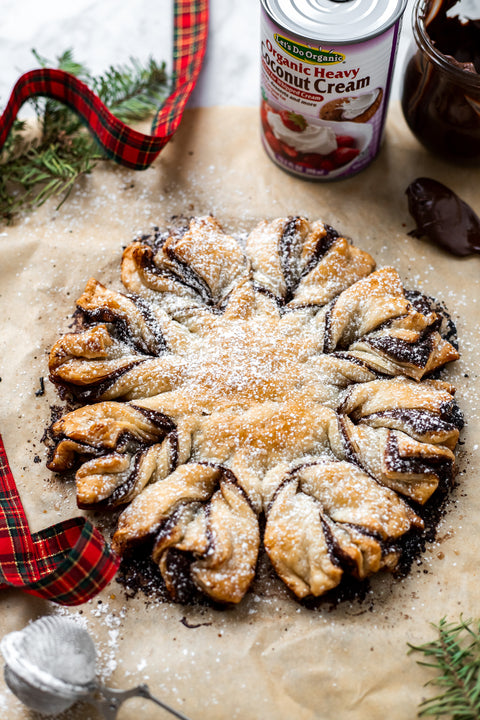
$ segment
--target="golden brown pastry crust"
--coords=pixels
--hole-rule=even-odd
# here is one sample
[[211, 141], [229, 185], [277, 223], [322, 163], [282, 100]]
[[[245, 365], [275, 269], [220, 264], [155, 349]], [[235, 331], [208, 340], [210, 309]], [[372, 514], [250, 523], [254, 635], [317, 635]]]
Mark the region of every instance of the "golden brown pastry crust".
[[186, 230], [133, 243], [124, 252], [121, 271], [126, 293], [114, 292], [91, 278], [77, 304], [84, 325], [59, 339], [50, 354], [50, 376], [61, 392], [82, 405], [53, 423], [50, 469], [60, 472], [76, 467], [77, 502], [82, 507], [124, 507], [112, 542], [119, 553], [146, 541], [172, 596], [179, 597], [178, 557], [188, 563], [189, 580], [202, 592], [216, 601], [239, 603], [253, 580], [261, 542], [258, 518], [266, 516], [264, 546], [277, 573], [297, 596], [320, 595], [337, 586], [346, 572], [362, 579], [383, 568], [394, 569], [402, 552], [397, 541], [423, 524], [409, 503], [423, 504], [452, 478], [455, 448], [461, 423], [452, 386], [425, 376], [458, 356], [456, 349], [441, 336], [438, 316], [426, 298], [411, 300], [394, 268], [375, 269], [374, 260], [324, 223], [303, 218], [280, 218], [260, 223], [247, 237], [245, 250], [210, 217], [193, 219]]

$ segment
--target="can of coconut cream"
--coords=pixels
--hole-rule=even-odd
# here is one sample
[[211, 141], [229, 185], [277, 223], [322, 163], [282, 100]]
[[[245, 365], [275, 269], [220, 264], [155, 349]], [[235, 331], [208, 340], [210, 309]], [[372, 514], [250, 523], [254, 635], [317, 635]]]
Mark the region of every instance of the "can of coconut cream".
[[310, 180], [330, 180], [350, 177], [368, 166], [378, 153], [382, 138], [395, 61], [401, 23], [407, 0], [261, 0], [261, 110], [262, 142], [269, 157], [286, 171]]

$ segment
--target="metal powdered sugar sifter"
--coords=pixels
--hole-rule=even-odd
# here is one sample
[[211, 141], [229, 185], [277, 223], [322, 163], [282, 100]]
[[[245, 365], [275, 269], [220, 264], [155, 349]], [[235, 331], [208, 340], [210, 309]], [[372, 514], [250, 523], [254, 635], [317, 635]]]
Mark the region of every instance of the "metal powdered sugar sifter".
[[29, 708], [45, 714], [55, 714], [65, 711], [80, 700], [93, 704], [101, 711], [106, 720], [114, 720], [122, 703], [132, 697], [142, 697], [155, 703], [181, 720], [190, 720], [185, 716], [151, 695], [146, 684], [124, 691], [105, 687], [96, 680], [96, 653], [95, 646], [88, 632], [71, 619], [47, 615], [30, 624], [20, 631], [9, 633], [0, 642], [0, 650], [5, 660], [4, 674], [6, 683], [12, 692]]

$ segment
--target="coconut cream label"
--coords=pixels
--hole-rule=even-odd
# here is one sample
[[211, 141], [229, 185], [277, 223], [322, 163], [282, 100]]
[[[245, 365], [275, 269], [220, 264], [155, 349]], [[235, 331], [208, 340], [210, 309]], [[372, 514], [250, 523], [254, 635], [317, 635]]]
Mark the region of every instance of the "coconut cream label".
[[364, 41], [352, 43], [346, 38], [344, 43], [302, 39], [277, 24], [263, 9], [261, 35], [261, 112], [263, 144], [270, 157], [285, 169], [312, 179], [335, 179], [355, 174], [368, 165], [377, 154], [381, 141], [396, 49], [399, 21], [378, 35]]

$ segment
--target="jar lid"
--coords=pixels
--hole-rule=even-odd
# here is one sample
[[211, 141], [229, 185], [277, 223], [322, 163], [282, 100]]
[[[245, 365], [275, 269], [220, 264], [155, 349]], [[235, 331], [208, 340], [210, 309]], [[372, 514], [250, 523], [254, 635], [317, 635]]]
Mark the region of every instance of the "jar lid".
[[408, 0], [262, 0], [263, 7], [274, 22], [297, 35], [314, 40], [338, 42], [347, 44], [362, 41], [378, 35], [390, 28], [402, 15]]

